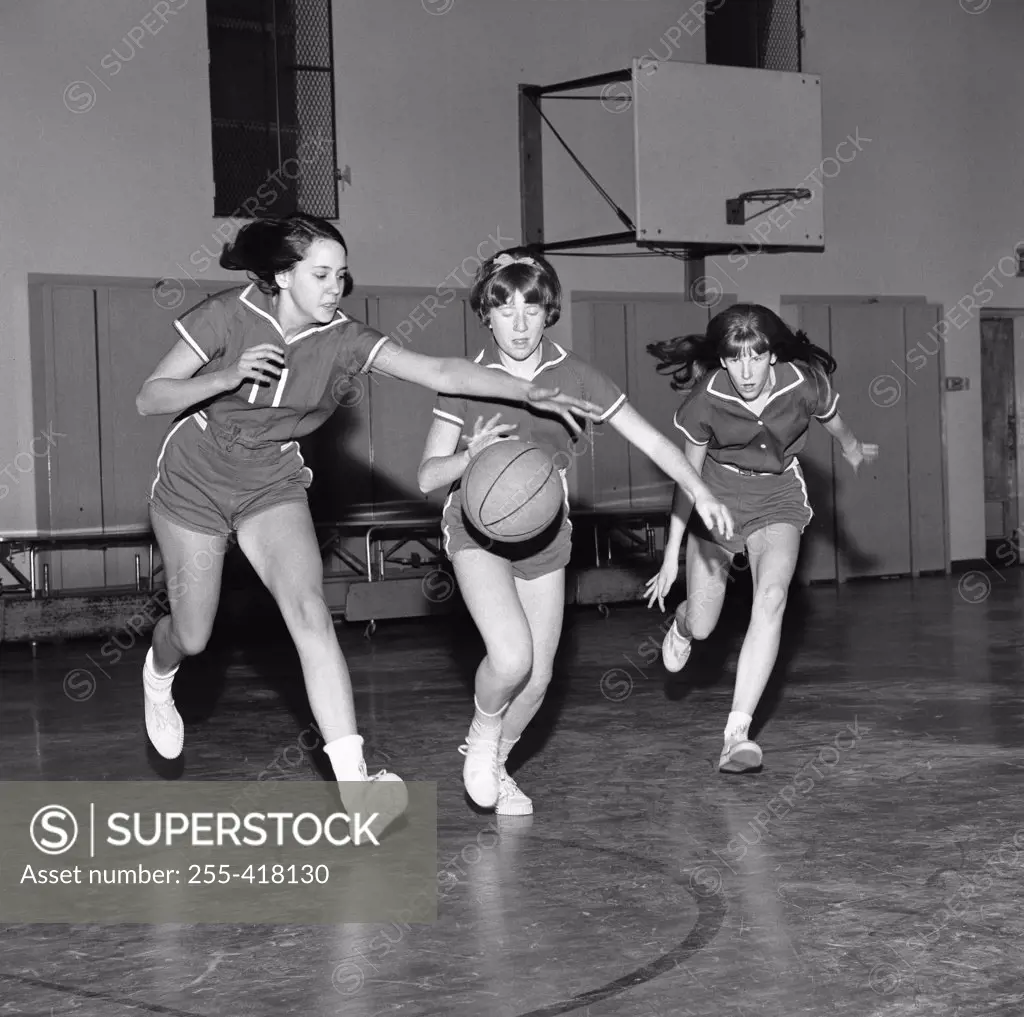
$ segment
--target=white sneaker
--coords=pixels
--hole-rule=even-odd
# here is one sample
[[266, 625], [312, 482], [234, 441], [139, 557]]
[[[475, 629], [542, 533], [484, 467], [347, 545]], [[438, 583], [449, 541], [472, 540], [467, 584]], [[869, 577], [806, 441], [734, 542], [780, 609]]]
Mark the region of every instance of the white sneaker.
[[496, 814], [507, 816], [524, 816], [533, 814], [532, 800], [522, 792], [515, 781], [507, 772], [502, 765], [499, 772], [499, 788], [496, 809]]
[[143, 669], [145, 712], [145, 722], [148, 737], [159, 754], [167, 759], [172, 760], [181, 755], [184, 738], [184, 724], [174, 704], [170, 684], [163, 692], [153, 688], [152, 683], [164, 681], [151, 670], [148, 653]]
[[681, 671], [685, 665], [691, 653], [692, 640], [683, 636], [679, 631], [677, 621], [673, 618], [673, 622], [663, 641], [662, 650], [662, 658], [665, 668], [671, 672]]
[[482, 727], [474, 718], [464, 744], [457, 750], [466, 757], [463, 769], [463, 779], [465, 788], [470, 798], [481, 808], [493, 808], [497, 803], [500, 785], [498, 756], [501, 727], [500, 723], [490, 727]]
[[[357, 826], [363, 831], [369, 830], [378, 841], [387, 828], [405, 812], [408, 806], [408, 790], [404, 782], [399, 776], [384, 769], [371, 777], [367, 776], [365, 761], [359, 767], [364, 778], [362, 782], [347, 781], [339, 783], [343, 802], [350, 817], [350, 835], [355, 845]], [[365, 821], [376, 812], [376, 817], [369, 824]], [[366, 843], [369, 838], [360, 836], [359, 843]]]
[[719, 771], [729, 773], [742, 773], [759, 769], [762, 764], [762, 751], [756, 743], [746, 739], [725, 743], [720, 759]]

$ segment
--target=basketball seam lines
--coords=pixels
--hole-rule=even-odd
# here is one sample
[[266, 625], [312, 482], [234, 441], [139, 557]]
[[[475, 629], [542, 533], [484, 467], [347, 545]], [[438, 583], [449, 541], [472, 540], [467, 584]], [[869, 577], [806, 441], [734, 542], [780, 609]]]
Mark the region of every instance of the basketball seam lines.
[[492, 525], [500, 523], [506, 520], [529, 504], [530, 501], [534, 500], [544, 487], [552, 475], [553, 470], [552, 468], [538, 486], [536, 490], [524, 501], [516, 505], [508, 512], [503, 516], [497, 519], [490, 521], [487, 525]]
[[[532, 500], [539, 493], [550, 478], [554, 468], [552, 464], [548, 473], [538, 487], [536, 491], [523, 502], [498, 519], [488, 521], [486, 525], [491, 526], [502, 522], [507, 519], [515, 512], [520, 510]], [[521, 457], [533, 451], [533, 448], [524, 448], [508, 463], [499, 476], [492, 481], [490, 486], [480, 500], [481, 509], [485, 504], [488, 498], [501, 479], [502, 475]], [[481, 523], [485, 522], [481, 519]]]

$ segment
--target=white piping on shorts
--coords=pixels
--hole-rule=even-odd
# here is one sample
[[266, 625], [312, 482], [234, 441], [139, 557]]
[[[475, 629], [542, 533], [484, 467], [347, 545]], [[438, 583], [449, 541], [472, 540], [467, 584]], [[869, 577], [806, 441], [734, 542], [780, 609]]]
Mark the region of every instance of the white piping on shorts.
[[309, 483], [311, 484], [313, 480], [313, 471], [306, 465], [298, 441], [292, 441], [281, 446], [282, 453], [286, 453], [290, 447], [294, 446], [300, 461], [301, 468], [307, 471], [309, 475]]
[[442, 514], [441, 527], [443, 535], [443, 543], [445, 554], [451, 559], [450, 546], [451, 532], [445, 521], [445, 516], [452, 502], [454, 495], [454, 490], [449, 492], [442, 509]]
[[566, 521], [568, 522], [571, 534], [573, 527], [569, 499], [569, 492], [566, 473], [565, 469], [558, 470], [562, 484], [564, 499], [563, 497], [566, 513]]
[[801, 530], [801, 534], [814, 516], [813, 509], [810, 504], [806, 482], [797, 458], [795, 456], [787, 469], [793, 469], [794, 473], [799, 481], [803, 494], [805, 506], [810, 514], [808, 521]]
[[156, 468], [156, 475], [151, 486], [150, 493], [151, 500], [154, 495], [156, 485], [160, 477], [160, 467], [165, 454], [166, 449], [171, 439], [178, 429], [192, 417], [185, 417], [178, 421], [169, 431], [162, 445], [157, 459]]

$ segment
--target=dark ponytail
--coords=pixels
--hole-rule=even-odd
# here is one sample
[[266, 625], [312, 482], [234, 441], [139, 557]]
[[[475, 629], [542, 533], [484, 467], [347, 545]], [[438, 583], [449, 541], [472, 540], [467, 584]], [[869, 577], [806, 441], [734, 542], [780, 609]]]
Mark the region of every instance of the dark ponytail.
[[781, 318], [768, 308], [754, 304], [736, 304], [717, 315], [708, 323], [707, 335], [694, 335], [648, 344], [647, 351], [659, 361], [658, 373], [671, 375], [673, 389], [688, 389], [720, 364], [720, 360], [736, 356], [746, 347], [757, 353], [769, 351], [780, 361], [801, 363], [817, 378], [830, 375], [836, 370], [836, 362], [828, 352], [812, 343], [804, 332], [791, 330]]
[[[287, 271], [304, 258], [311, 244], [318, 239], [330, 240], [340, 244], [347, 254], [347, 246], [340, 232], [326, 220], [301, 214], [296, 214], [283, 219], [271, 218], [257, 219], [243, 227], [232, 241], [224, 246], [219, 261], [222, 268], [235, 271], [246, 271], [264, 294], [275, 295], [280, 291], [275, 278], [278, 273]], [[347, 272], [342, 296], [348, 296], [352, 288], [352, 276]]]
[[646, 350], [659, 361], [656, 369], [658, 373], [671, 376], [671, 387], [676, 390], [689, 389], [719, 365], [716, 344], [705, 335], [689, 335], [649, 344]]

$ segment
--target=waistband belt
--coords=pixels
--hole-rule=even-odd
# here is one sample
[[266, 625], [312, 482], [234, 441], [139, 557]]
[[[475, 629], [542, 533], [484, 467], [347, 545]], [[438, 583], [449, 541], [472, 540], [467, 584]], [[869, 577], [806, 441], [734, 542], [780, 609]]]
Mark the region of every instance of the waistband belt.
[[[755, 476], [759, 477], [772, 476], [779, 476], [782, 474], [777, 474], [770, 472], [760, 472], [738, 467], [727, 463], [720, 463], [716, 461], [716, 465], [738, 474], [746, 476]], [[796, 461], [795, 457], [788, 466], [786, 466], [784, 471], [790, 469]]]

